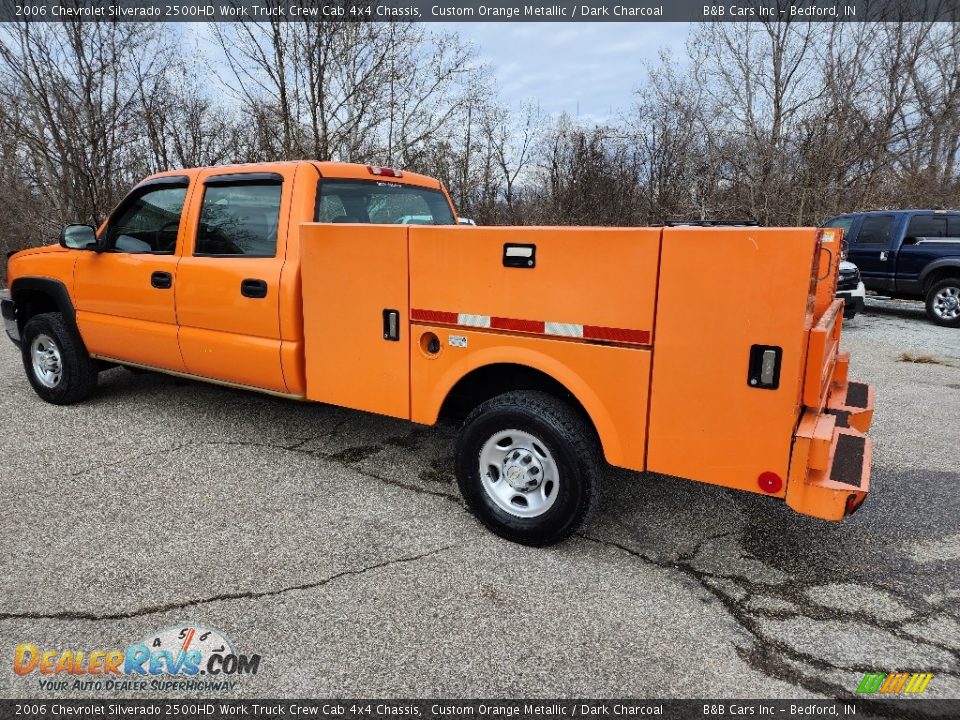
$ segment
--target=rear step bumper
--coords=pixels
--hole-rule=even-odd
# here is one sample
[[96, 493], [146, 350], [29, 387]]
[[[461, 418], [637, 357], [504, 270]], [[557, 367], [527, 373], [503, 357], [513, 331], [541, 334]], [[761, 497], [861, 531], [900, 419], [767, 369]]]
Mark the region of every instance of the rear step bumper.
[[827, 520], [840, 520], [860, 507], [869, 491], [872, 445], [866, 434], [872, 422], [875, 396], [872, 386], [846, 380], [848, 357], [839, 355], [824, 412], [807, 409], [801, 418], [794, 440], [786, 499], [787, 504], [798, 512]]

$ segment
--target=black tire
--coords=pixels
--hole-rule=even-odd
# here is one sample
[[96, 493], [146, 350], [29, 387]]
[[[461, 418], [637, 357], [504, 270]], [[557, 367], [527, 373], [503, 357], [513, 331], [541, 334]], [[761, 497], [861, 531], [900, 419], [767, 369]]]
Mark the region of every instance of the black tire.
[[[583, 417], [562, 401], [546, 393], [521, 391], [503, 394], [481, 404], [468, 416], [459, 434], [456, 451], [456, 473], [461, 493], [468, 507], [482, 523], [499, 536], [517, 543], [538, 547], [558, 543], [576, 531], [588, 517], [596, 502], [604, 467], [595, 435]], [[558, 480], [552, 505], [537, 517], [519, 517], [508, 512], [498, 505], [485, 488], [481, 476], [480, 458], [484, 445], [499, 432], [516, 429], [540, 440], [556, 466]]]
[[[88, 354], [80, 341], [67, 325], [60, 313], [44, 313], [32, 317], [24, 326], [21, 344], [22, 361], [29, 381], [38, 396], [49, 403], [60, 405], [67, 405], [82, 401], [91, 395], [97, 385], [98, 365]], [[51, 388], [38, 377], [32, 358], [33, 342], [40, 336], [45, 336], [53, 341], [59, 354], [60, 378]]]
[[942, 303], [938, 303], [938, 296], [945, 291], [952, 291], [953, 296], [960, 299], [960, 277], [948, 277], [931, 286], [926, 295], [926, 312], [929, 319], [937, 325], [956, 328], [960, 328], [960, 309], [954, 317], [945, 317], [942, 309]]

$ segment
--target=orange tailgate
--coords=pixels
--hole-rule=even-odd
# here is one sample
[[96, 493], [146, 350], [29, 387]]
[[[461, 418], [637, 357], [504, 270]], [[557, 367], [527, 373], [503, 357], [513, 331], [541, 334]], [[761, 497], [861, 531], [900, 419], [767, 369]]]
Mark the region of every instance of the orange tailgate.
[[812, 300], [812, 326], [809, 336], [802, 395], [804, 408], [796, 433], [792, 452], [786, 503], [799, 512], [829, 520], [840, 520], [860, 507], [869, 491], [873, 444], [866, 434], [872, 422], [875, 398], [873, 387], [848, 379], [850, 355], [839, 351], [843, 321], [843, 301], [835, 298], [837, 272], [839, 267], [841, 234], [837, 230], [826, 229], [820, 231], [815, 271], [816, 279]]

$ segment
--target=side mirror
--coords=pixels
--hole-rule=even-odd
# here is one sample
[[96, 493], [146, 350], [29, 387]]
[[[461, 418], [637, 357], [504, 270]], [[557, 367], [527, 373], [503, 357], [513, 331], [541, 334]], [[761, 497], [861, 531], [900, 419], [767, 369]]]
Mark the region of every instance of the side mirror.
[[91, 225], [78, 224], [65, 225], [61, 232], [59, 241], [61, 246], [69, 249], [84, 250], [96, 250], [97, 246], [96, 230]]

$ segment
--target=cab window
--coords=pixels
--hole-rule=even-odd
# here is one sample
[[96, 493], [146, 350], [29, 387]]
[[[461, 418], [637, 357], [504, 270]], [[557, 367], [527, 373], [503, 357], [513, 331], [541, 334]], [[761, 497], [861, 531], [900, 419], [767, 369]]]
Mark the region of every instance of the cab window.
[[276, 255], [282, 184], [278, 181], [239, 182], [226, 184], [208, 184], [204, 190], [195, 251], [195, 256], [272, 257]]
[[107, 228], [106, 246], [109, 251], [138, 254], [171, 254], [175, 251], [181, 214], [185, 200], [187, 188], [183, 186], [159, 188], [142, 193], [129, 200], [110, 221]]
[[423, 187], [383, 181], [320, 180], [315, 215], [316, 222], [335, 223], [359, 223], [425, 225], [454, 225], [453, 213], [445, 195], [440, 191]]
[[880, 215], [878, 216], [866, 216], [863, 221], [861, 228], [855, 240], [856, 244], [861, 245], [865, 244], [888, 245], [890, 240], [894, 220], [893, 216], [887, 215]]
[[923, 238], [944, 237], [948, 237], [947, 222], [947, 217], [943, 215], [924, 214], [926, 215], [914, 215], [911, 219], [905, 237], [908, 238]]
[[841, 217], [833, 219], [824, 224], [824, 227], [829, 228], [838, 228], [843, 230], [843, 240], [848, 243], [851, 241], [851, 229], [854, 223], [855, 217]]

